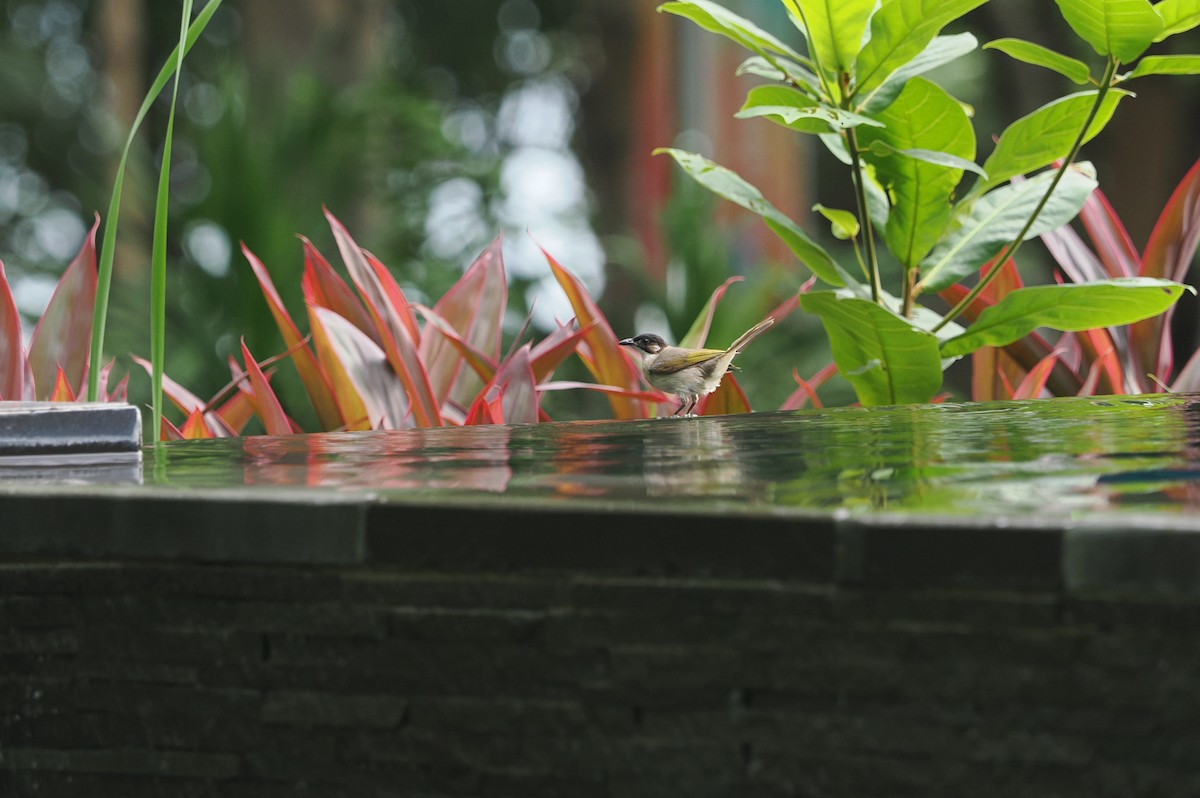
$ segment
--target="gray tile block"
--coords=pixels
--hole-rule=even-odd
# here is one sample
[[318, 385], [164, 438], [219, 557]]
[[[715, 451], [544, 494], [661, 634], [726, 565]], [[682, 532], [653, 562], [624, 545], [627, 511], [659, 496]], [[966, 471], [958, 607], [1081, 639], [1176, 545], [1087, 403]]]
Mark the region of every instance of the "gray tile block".
[[137, 452], [141, 445], [141, 423], [139, 409], [133, 405], [94, 403], [5, 402], [0, 402], [0, 455], [61, 454], [79, 454], [103, 452]]
[[932, 515], [881, 515], [848, 517], [839, 523], [839, 578], [843, 583], [873, 587], [1004, 589], [1053, 591], [1061, 588], [1062, 523], [1040, 523], [1031, 519], [1010, 520], [1002, 518], [943, 517]]
[[1174, 524], [1157, 517], [1152, 527], [1142, 524], [1137, 517], [1128, 517], [1123, 524], [1118, 520], [1099, 521], [1068, 530], [1064, 544], [1064, 575], [1067, 592], [1077, 594], [1120, 594], [1150, 596], [1166, 596], [1193, 599], [1200, 598], [1200, 537], [1185, 518]]
[[4, 533], [0, 538], [0, 559], [29, 555], [92, 560], [110, 558], [262, 563], [353, 563], [361, 561], [364, 548], [365, 509], [362, 501], [333, 495], [278, 491], [270, 494], [221, 491], [164, 493], [133, 489], [109, 489], [79, 495], [66, 489], [46, 488], [39, 490], [0, 490], [0, 511]]
[[372, 505], [368, 512], [367, 545], [371, 562], [443, 571], [522, 572], [573, 571], [603, 574], [648, 574], [769, 578], [800, 581], [829, 581], [834, 573], [834, 528], [828, 516], [816, 513], [756, 514], [689, 512], [674, 509], [618, 506], [583, 502], [456, 502], [403, 504], [398, 502]]

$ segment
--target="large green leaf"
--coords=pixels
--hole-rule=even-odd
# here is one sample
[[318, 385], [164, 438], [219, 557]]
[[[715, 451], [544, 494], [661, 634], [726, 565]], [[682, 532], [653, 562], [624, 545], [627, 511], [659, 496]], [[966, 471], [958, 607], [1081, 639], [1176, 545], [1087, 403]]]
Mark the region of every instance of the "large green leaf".
[[[1066, 96], [1055, 100], [1014, 122], [1004, 131], [983, 167], [990, 177], [977, 188], [976, 192], [996, 186], [1018, 175], [1024, 175], [1063, 159], [1068, 155], [1096, 100], [1096, 91], [1087, 91]], [[1084, 139], [1085, 142], [1096, 136], [1110, 120], [1119, 101], [1130, 94], [1124, 91], [1111, 90], [1106, 95]]]
[[964, 334], [943, 343], [942, 354], [946, 356], [964, 355], [984, 346], [1005, 346], [1042, 327], [1069, 332], [1129, 324], [1163, 313], [1176, 302], [1184, 290], [1195, 290], [1178, 283], [1154, 278], [1120, 278], [1092, 283], [1034, 286], [1013, 291], [995, 305], [983, 311], [976, 322]]
[[933, 163], [928, 159], [915, 158], [896, 151], [917, 149], [938, 151], [960, 159], [972, 159], [975, 153], [975, 138], [972, 126], [962, 106], [939, 86], [923, 78], [915, 78], [909, 81], [895, 102], [877, 116], [885, 126], [879, 129], [864, 129], [859, 133], [862, 145], [884, 144], [883, 148], [874, 147], [864, 155], [875, 167], [877, 178], [889, 192], [893, 204], [884, 231], [888, 246], [907, 269], [919, 264], [941, 237], [952, 216], [951, 196], [963, 173], [961, 169]]
[[776, 82], [792, 83], [806, 86], [815, 93], [820, 92], [820, 83], [815, 73], [805, 67], [786, 58], [779, 56], [768, 58], [758, 55], [747, 58], [736, 70], [736, 75], [752, 74]]
[[1143, 53], [1151, 43], [1155, 41], [1164, 28], [1164, 22], [1148, 0], [1056, 0], [1062, 14], [1073, 30], [1102, 56], [1112, 56], [1122, 63], [1130, 63]]
[[706, 188], [760, 216], [772, 231], [776, 233], [808, 268], [822, 280], [832, 285], [839, 286], [845, 283], [844, 275], [829, 254], [806, 234], [797, 224], [765, 199], [759, 190], [732, 171], [696, 154], [672, 148], [661, 148], [653, 152], [669, 154], [694, 179]]
[[855, 105], [857, 109], [865, 113], [870, 113], [883, 108], [894, 101], [908, 80], [951, 62], [978, 48], [978, 40], [971, 33], [961, 33], [956, 35], [937, 36], [919, 54], [896, 69], [883, 82], [866, 94], [859, 94]]
[[[970, 213], [951, 234], [936, 246], [922, 264], [922, 278], [919, 284], [922, 291], [939, 291], [973, 274], [986, 263], [999, 255], [1006, 245], [1016, 238], [1048, 189], [1055, 173], [1047, 172], [1029, 180], [1003, 187], [966, 203], [964, 210]], [[1081, 171], [1089, 166], [1082, 163], [1069, 169], [1040, 213], [1028, 235], [1035, 237], [1065, 224], [1077, 215], [1097, 183], [1092, 175]]]
[[1133, 71], [1126, 75], [1124, 79], [1131, 79], [1148, 75], [1193, 75], [1200, 74], [1200, 55], [1177, 55], [1175, 56], [1148, 56], [1140, 60]]
[[820, 134], [862, 125], [880, 126], [880, 122], [870, 118], [821, 103], [800, 91], [784, 86], [761, 86], [751, 89], [743, 106], [735, 116], [740, 118], [765, 117], [798, 132]]
[[829, 208], [819, 203], [812, 207], [814, 211], [819, 213], [831, 223], [831, 234], [838, 240], [849, 240], [857, 237], [861, 226], [857, 216], [849, 211]]
[[760, 55], [775, 53], [803, 61], [803, 56], [771, 34], [749, 21], [718, 4], [707, 0], [676, 0], [659, 6], [658, 10], [687, 18], [706, 30], [726, 37]]
[[1163, 29], [1155, 36], [1155, 41], [1161, 41], [1171, 36], [1194, 28], [1200, 24], [1200, 0], [1162, 0], [1153, 6], [1163, 21]]
[[880, 141], [873, 141], [870, 148], [876, 155], [885, 156], [900, 155], [942, 167], [973, 172], [986, 180], [987, 174], [983, 169], [973, 161], [944, 152], [919, 148], [896, 149], [890, 145]]
[[854, 69], [856, 84], [853, 90], [856, 97], [867, 97], [893, 74], [921, 54], [947, 24], [961, 17], [988, 0], [885, 0], [871, 20], [869, 40], [858, 55]]
[[873, 302], [826, 291], [803, 294], [800, 301], [803, 309], [820, 317], [828, 333], [834, 358], [842, 375], [853, 385], [862, 404], [867, 406], [927, 402], [942, 385], [942, 363], [936, 336], [916, 328], [909, 322]]
[[1029, 64], [1043, 67], [1059, 73], [1077, 84], [1086, 84], [1090, 76], [1090, 70], [1087, 64], [1077, 59], [1049, 49], [1041, 45], [1016, 38], [1005, 38], [992, 41], [984, 45], [984, 49], [997, 49], [1015, 59]]
[[794, 15], [799, 16], [806, 27], [810, 48], [821, 69], [833, 73], [849, 73], [861, 46], [868, 21], [877, 0], [784, 0]]

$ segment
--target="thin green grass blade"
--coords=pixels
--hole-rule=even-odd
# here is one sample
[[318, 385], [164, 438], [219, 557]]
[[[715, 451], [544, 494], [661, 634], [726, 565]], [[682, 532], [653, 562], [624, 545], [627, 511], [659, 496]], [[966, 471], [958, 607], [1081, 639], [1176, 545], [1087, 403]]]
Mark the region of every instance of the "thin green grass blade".
[[[181, 60], [177, 47], [171, 54], [145, 97], [132, 125], [119, 161], [107, 214], [103, 220], [104, 230], [98, 274], [97, 296], [93, 316], [93, 325], [89, 363], [88, 401], [97, 401], [99, 394], [99, 373], [101, 368], [104, 336], [115, 254], [116, 239], [124, 176], [129, 154], [137, 132], [153, 103], [174, 75]], [[211, 0], [188, 29], [183, 50], [185, 55], [198, 39], [221, 4], [223, 0]]]
[[152, 401], [153, 422], [151, 426], [154, 444], [161, 442], [163, 381], [165, 350], [166, 275], [167, 267], [167, 235], [169, 212], [170, 167], [172, 151], [173, 133], [180, 75], [186, 50], [188, 26], [192, 10], [192, 0], [184, 0], [180, 29], [180, 43], [176, 50], [177, 57], [157, 192], [153, 235], [151, 287], [151, 354], [153, 386]]

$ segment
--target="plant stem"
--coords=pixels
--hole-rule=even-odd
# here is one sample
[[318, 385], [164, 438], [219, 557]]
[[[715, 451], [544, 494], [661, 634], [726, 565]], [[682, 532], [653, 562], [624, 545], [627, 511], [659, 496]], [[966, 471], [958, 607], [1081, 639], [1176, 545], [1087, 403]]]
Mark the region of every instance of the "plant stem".
[[[125, 143], [114, 179], [114, 184], [107, 215], [103, 220], [103, 237], [98, 265], [98, 280], [96, 300], [93, 312], [92, 335], [88, 374], [88, 401], [97, 401], [99, 397], [99, 376], [101, 369], [106, 323], [114, 266], [116, 242], [124, 176], [129, 155], [138, 130], [154, 101], [174, 75], [179, 58], [177, 52], [173, 51], [160, 71], [140, 106]], [[194, 44], [224, 0], [210, 0], [188, 29], [184, 49], [185, 54]]]
[[[1016, 253], [1059, 184], [1063, 176], [1079, 154], [1087, 135], [1102, 106], [1107, 93], [1113, 86], [1116, 73], [1120, 63], [1116, 58], [1110, 56], [1101, 82], [1098, 88], [1096, 100], [1087, 117], [1067, 156], [1061, 164], [1042, 198], [1017, 236], [1005, 248], [995, 260], [998, 266], [1003, 264]], [[979, 296], [1001, 272], [1001, 268], [997, 267], [980, 277], [977, 283], [960, 302], [955, 305], [931, 331], [936, 333], [963, 313]]]
[[153, 233], [151, 286], [151, 351], [152, 373], [152, 440], [157, 445], [161, 440], [165, 338], [168, 210], [173, 132], [181, 72], [187, 48], [188, 32], [192, 9], [192, 0], [183, 0], [179, 37], [172, 89], [155, 210]]
[[905, 269], [902, 290], [902, 304], [901, 313], [904, 318], [910, 318], [912, 313], [916, 296], [915, 289], [919, 272], [917, 268]]
[[868, 275], [871, 286], [872, 302], [881, 303], [882, 288], [879, 274], [878, 259], [871, 220], [869, 214], [865, 185], [862, 175], [862, 167], [855, 128], [847, 128], [847, 145], [851, 158], [852, 180], [855, 193], [861, 233], [863, 237], [863, 245], [866, 255]]

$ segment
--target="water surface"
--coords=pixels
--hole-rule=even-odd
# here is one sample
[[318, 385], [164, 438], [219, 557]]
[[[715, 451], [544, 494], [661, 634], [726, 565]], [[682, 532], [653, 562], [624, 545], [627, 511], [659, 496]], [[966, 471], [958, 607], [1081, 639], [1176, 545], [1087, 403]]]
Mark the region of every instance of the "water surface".
[[1159, 396], [974, 404], [951, 404], [872, 409], [848, 408], [689, 419], [555, 423], [521, 427], [484, 427], [263, 437], [167, 444], [145, 450], [144, 484], [186, 489], [244, 487], [255, 491], [287, 486], [339, 492], [369, 492], [384, 500], [421, 500], [484, 495], [555, 501], [586, 499], [605, 502], [773, 511], [796, 509], [1009, 515], [1045, 518], [1113, 511], [1182, 513], [1200, 507], [1200, 396]]

